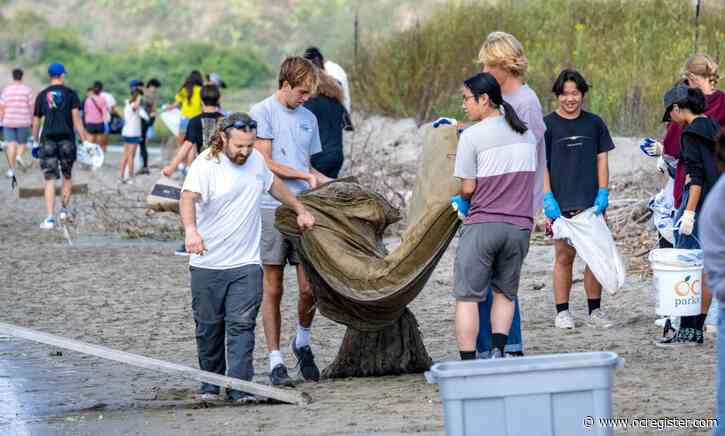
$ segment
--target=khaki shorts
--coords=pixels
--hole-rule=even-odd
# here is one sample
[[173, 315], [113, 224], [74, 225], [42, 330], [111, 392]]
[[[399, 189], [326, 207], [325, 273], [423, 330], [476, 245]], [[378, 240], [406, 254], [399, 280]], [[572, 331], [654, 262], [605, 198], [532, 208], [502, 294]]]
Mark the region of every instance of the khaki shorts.
[[261, 257], [263, 265], [270, 265], [283, 266], [287, 264], [293, 265], [298, 265], [300, 262], [299, 256], [292, 243], [281, 234], [274, 226], [276, 209], [268, 208], [261, 208], [262, 222], [261, 251]]
[[503, 293], [508, 299], [513, 300], [517, 295], [520, 281], [521, 269], [529, 248], [530, 231], [515, 225], [504, 223], [478, 223], [462, 225], [454, 266], [454, 296], [457, 301], [482, 302], [486, 300], [488, 287], [491, 286], [495, 292]]

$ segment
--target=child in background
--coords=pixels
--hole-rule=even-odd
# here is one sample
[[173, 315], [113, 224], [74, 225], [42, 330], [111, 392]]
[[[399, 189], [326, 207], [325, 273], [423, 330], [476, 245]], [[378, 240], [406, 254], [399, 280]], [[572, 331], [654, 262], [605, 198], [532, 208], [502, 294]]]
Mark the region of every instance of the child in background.
[[[124, 114], [124, 125], [122, 131], [122, 140], [124, 144], [124, 148], [120, 168], [120, 183], [132, 183], [131, 180], [134, 174], [134, 157], [138, 146], [141, 141], [141, 118], [139, 113], [142, 102], [142, 91], [138, 89], [132, 89], [131, 96], [125, 103]], [[128, 170], [127, 176], [125, 176], [126, 170]]]

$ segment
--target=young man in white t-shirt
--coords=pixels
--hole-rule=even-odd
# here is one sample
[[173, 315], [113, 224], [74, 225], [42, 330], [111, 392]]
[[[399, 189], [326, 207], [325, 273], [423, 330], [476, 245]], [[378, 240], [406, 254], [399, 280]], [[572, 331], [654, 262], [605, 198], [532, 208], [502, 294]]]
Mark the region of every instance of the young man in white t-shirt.
[[[200, 154], [191, 166], [182, 189], [180, 211], [185, 231], [185, 244], [190, 256], [192, 308], [196, 326], [196, 338], [200, 369], [212, 372], [246, 380], [251, 380], [254, 374], [253, 357], [256, 318], [262, 299], [262, 273], [260, 252], [261, 224], [260, 202], [263, 194], [268, 193], [273, 197], [296, 211], [298, 224], [302, 230], [312, 228], [315, 219], [269, 169], [262, 154], [254, 149], [257, 123], [247, 115], [236, 113], [222, 119], [211, 141], [211, 147]], [[246, 403], [256, 401], [253, 395], [228, 389], [227, 399], [235, 402]], [[200, 393], [203, 400], [218, 399], [219, 387], [204, 383]]]
[[[256, 148], [264, 157], [271, 171], [280, 178], [294, 195], [330, 180], [310, 166], [310, 156], [322, 151], [317, 120], [314, 114], [303, 106], [315, 91], [319, 79], [313, 63], [300, 57], [291, 57], [284, 60], [280, 68], [278, 90], [271, 96], [253, 106], [249, 114], [258, 124]], [[262, 200], [262, 262], [264, 266], [264, 299], [262, 309], [265, 333], [270, 358], [270, 380], [273, 385], [292, 385], [280, 348], [281, 311], [280, 304], [283, 293], [283, 278], [284, 268], [287, 263], [296, 267], [299, 291], [297, 334], [290, 347], [297, 359], [300, 371], [305, 380], [318, 381], [320, 376], [309, 343], [311, 326], [315, 312], [314, 297], [295, 249], [274, 226], [276, 209], [280, 203], [265, 195]]]

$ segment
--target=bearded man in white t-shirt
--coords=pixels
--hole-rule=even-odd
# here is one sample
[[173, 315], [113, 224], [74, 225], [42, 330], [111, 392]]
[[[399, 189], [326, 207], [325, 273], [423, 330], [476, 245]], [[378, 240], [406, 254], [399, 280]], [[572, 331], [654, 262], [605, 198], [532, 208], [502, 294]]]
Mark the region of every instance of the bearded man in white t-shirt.
[[[190, 255], [192, 307], [196, 328], [196, 339], [200, 369], [245, 380], [252, 380], [254, 374], [253, 357], [256, 319], [262, 299], [263, 282], [260, 251], [261, 229], [260, 200], [264, 192], [295, 210], [299, 227], [305, 231], [313, 226], [314, 218], [294, 196], [281, 180], [273, 175], [260, 152], [254, 149], [257, 123], [245, 114], [235, 113], [219, 120], [210, 147], [199, 155], [191, 166], [182, 188], [180, 210], [185, 232], [185, 246]], [[218, 399], [220, 387], [203, 382], [200, 393], [202, 400], [208, 401]], [[254, 395], [234, 390], [227, 390], [227, 400], [242, 403], [255, 402]]]

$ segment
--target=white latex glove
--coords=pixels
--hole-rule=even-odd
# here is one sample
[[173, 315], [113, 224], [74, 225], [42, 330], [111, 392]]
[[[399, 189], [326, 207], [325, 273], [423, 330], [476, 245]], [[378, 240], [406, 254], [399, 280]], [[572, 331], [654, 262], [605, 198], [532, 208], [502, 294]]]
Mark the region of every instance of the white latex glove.
[[662, 155], [660, 155], [657, 160], [657, 168], [660, 172], [664, 174], [668, 174], [668, 167]]
[[685, 210], [683, 214], [680, 219], [676, 225], [680, 234], [685, 235], [691, 235], [693, 231], [695, 222], [695, 212], [693, 211]]

